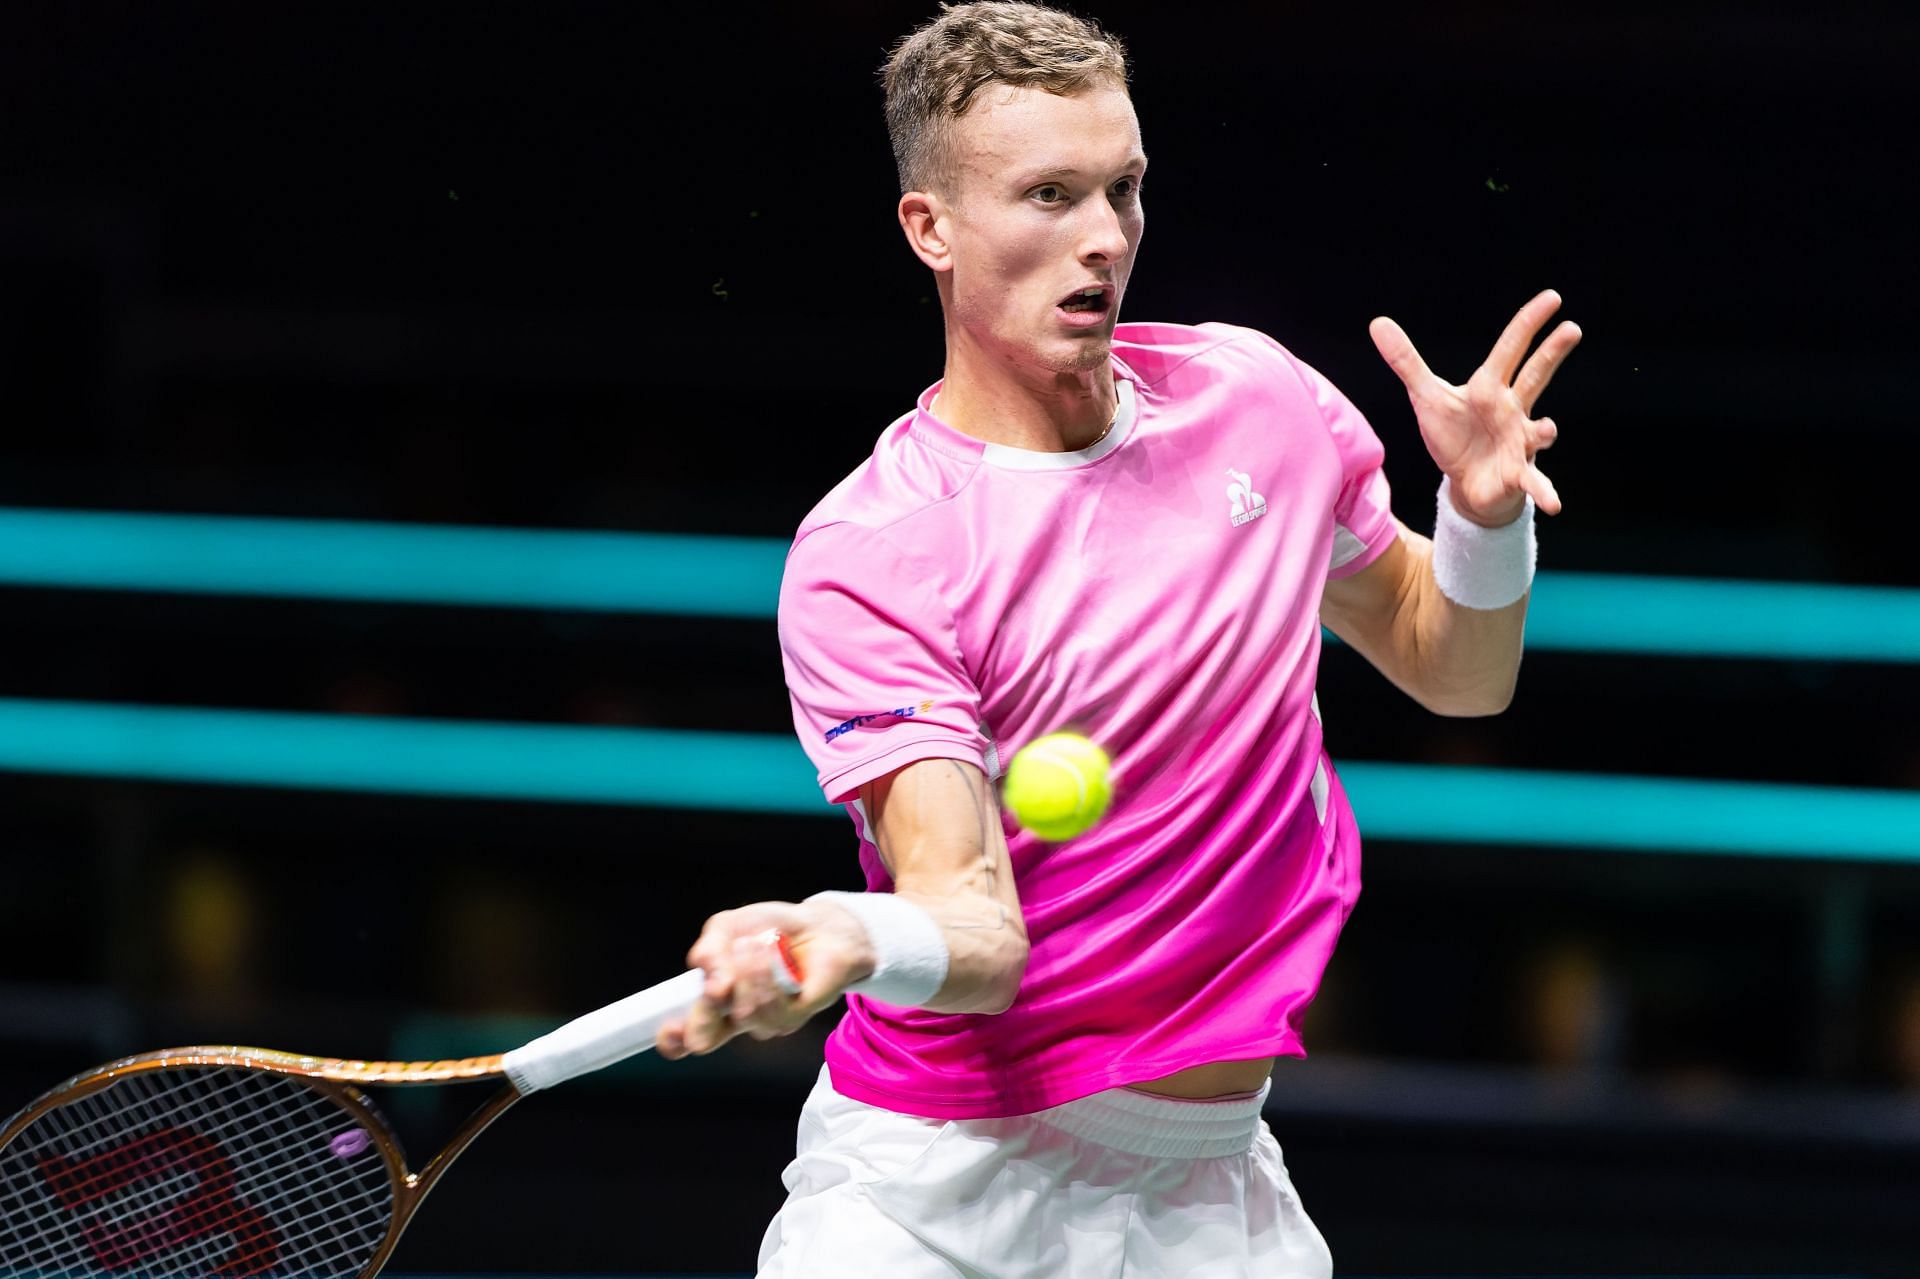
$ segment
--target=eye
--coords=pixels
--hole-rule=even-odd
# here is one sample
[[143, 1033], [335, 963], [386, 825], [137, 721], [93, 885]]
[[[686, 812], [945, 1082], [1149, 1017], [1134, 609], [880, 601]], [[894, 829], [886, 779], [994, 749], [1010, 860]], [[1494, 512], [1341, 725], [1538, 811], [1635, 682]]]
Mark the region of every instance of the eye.
[[1114, 184], [1113, 192], [1119, 199], [1130, 200], [1138, 196], [1142, 180], [1136, 177], [1126, 177]]
[[1056, 184], [1047, 184], [1036, 188], [1030, 193], [1031, 197], [1037, 199], [1043, 204], [1055, 204], [1065, 202], [1066, 194], [1063, 188]]

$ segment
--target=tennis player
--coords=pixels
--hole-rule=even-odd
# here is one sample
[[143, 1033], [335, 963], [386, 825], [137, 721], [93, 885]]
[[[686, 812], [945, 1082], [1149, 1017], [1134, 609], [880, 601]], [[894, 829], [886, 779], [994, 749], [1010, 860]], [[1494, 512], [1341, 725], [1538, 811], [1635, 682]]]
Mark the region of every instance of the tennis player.
[[[851, 812], [868, 891], [752, 905], [712, 916], [689, 956], [708, 976], [702, 1001], [659, 1037], [667, 1056], [710, 1052], [735, 1035], [778, 1036], [846, 997], [758, 1263], [763, 1277], [1327, 1276], [1332, 1259], [1294, 1190], [1261, 1110], [1276, 1057], [1304, 1055], [1298, 1027], [1359, 891], [1359, 836], [1323, 741], [1314, 688], [1323, 622], [1426, 708], [1448, 716], [1498, 713], [1514, 689], [1534, 555], [1533, 512], [1561, 505], [1534, 459], [1556, 433], [1532, 408], [1580, 332], [1563, 322], [1526, 358], [1560, 300], [1549, 291], [1526, 303], [1464, 386], [1437, 378], [1391, 319], [1373, 321], [1372, 340], [1404, 384], [1441, 479], [1432, 540], [1393, 517], [1377, 436], [1344, 395], [1269, 336], [1230, 324], [1117, 323], [1141, 242], [1146, 162], [1120, 41], [1085, 20], [1032, 4], [955, 5], [899, 45], [884, 68], [886, 111], [901, 182], [898, 225], [936, 281], [946, 324], [945, 373], [803, 522], [787, 561], [778, 624], [796, 727], [828, 797]], [[1002, 818], [993, 784], [1010, 752], [1041, 734], [1071, 726], [1108, 748], [1119, 777], [1111, 815], [1082, 837], [1049, 846]], [[797, 996], [778, 986], [769, 932], [787, 936], [806, 976]], [[1272, 243], [1236, 245], [1256, 271]]]

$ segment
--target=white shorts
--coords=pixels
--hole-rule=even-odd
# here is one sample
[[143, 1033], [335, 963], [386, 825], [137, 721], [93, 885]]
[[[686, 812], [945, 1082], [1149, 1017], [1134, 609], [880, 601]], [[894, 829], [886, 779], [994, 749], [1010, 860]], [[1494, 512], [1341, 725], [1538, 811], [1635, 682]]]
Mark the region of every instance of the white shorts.
[[900, 1114], [844, 1097], [833, 1090], [824, 1068], [800, 1116], [796, 1157], [782, 1176], [790, 1197], [768, 1227], [759, 1255], [759, 1279], [1157, 1279], [1329, 1279], [1332, 1256], [1291, 1185], [1278, 1145], [1260, 1114], [1264, 1096], [1189, 1102], [1117, 1088], [1025, 1117], [944, 1121]]

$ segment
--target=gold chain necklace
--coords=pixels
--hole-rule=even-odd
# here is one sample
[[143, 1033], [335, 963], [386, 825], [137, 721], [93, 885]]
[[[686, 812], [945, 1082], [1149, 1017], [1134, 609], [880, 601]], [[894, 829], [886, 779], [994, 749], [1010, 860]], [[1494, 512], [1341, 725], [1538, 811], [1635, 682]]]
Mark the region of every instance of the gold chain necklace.
[[1099, 435], [1085, 447], [1091, 448], [1103, 441], [1112, 430], [1117, 420], [1118, 411], [1120, 406], [1118, 392], [1116, 389], [1116, 400], [1115, 407], [1108, 423]]

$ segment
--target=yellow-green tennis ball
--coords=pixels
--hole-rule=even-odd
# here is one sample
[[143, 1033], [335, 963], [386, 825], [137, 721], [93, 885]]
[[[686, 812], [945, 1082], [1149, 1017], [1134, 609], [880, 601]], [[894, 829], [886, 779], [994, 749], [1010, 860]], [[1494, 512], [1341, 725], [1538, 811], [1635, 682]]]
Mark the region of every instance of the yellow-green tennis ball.
[[1048, 842], [1060, 842], [1078, 836], [1098, 822], [1105, 813], [1111, 800], [1110, 761], [1105, 751], [1085, 737], [1073, 732], [1059, 732], [1040, 737], [1017, 752], [1008, 766], [1003, 792], [1005, 804], [1022, 827]]

